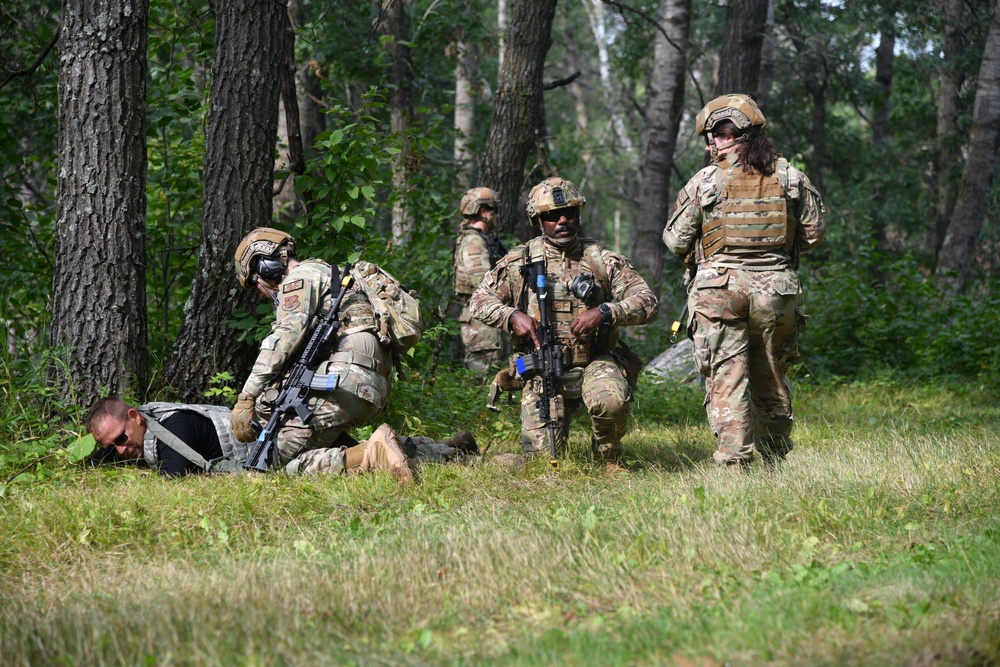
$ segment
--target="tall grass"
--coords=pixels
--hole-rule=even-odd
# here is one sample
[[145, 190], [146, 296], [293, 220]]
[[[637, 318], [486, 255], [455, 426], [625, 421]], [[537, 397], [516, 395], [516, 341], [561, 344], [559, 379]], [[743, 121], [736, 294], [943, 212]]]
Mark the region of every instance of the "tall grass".
[[[902, 388], [886, 384], [814, 389], [799, 397], [796, 448], [780, 471], [743, 473], [711, 463], [712, 438], [701, 420], [640, 421], [624, 442], [635, 467], [627, 474], [609, 472], [583, 456], [590, 439], [577, 427], [567, 462], [554, 473], [540, 460], [523, 467], [426, 465], [420, 484], [404, 488], [384, 474], [353, 478], [216, 477], [166, 481], [136, 470], [89, 471], [61, 483], [16, 487], [0, 504], [0, 651], [4, 664], [256, 665], [421, 664], [874, 665], [988, 665], [1000, 660], [1000, 437], [994, 431], [999, 411], [984, 388]], [[665, 410], [647, 394], [646, 417]], [[697, 397], [684, 395], [680, 404], [697, 405]], [[505, 439], [493, 451], [514, 449]]]

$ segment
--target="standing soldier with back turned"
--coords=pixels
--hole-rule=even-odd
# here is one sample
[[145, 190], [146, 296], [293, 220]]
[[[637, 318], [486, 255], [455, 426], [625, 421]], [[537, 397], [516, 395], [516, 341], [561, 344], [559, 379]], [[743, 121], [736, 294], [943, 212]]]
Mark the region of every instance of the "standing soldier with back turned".
[[791, 431], [793, 423], [790, 384], [785, 375], [789, 361], [798, 357], [798, 336], [807, 319], [801, 312], [801, 284], [796, 273], [800, 252], [816, 247], [824, 237], [823, 205], [819, 194], [808, 178], [776, 153], [772, 140], [764, 134], [765, 118], [750, 96], [735, 93], [710, 101], [696, 118], [696, 130], [705, 137], [713, 163], [696, 174], [681, 191], [663, 234], [664, 243], [677, 256], [698, 269], [689, 285], [688, 335], [694, 342], [695, 360], [706, 379], [706, 403], [709, 423], [719, 442], [713, 459], [722, 464], [749, 465], [757, 448], [767, 465], [775, 465], [792, 449]]
[[503, 361], [507, 354], [507, 335], [500, 330], [490, 327], [474, 319], [471, 314], [469, 299], [484, 277], [507, 252], [495, 230], [497, 202], [496, 192], [484, 186], [467, 190], [460, 203], [461, 223], [454, 254], [454, 290], [463, 306], [459, 319], [463, 352], [463, 363], [470, 370], [485, 371]]
[[[528, 194], [527, 211], [531, 226], [540, 228], [542, 235], [512, 249], [484, 279], [471, 299], [472, 315], [485, 323], [512, 333], [519, 358], [540, 347], [536, 329], [541, 319], [538, 295], [521, 273], [522, 265], [543, 266], [549, 304], [546, 317], [555, 327], [555, 336], [563, 347], [562, 373], [557, 382], [557, 395], [550, 403], [550, 412], [562, 422], [555, 446], [564, 449], [573, 410], [582, 403], [590, 414], [593, 455], [610, 463], [622, 456], [621, 439], [625, 432], [632, 395], [641, 362], [619, 339], [617, 328], [622, 326], [647, 324], [657, 313], [657, 298], [625, 257], [607, 249], [592, 239], [579, 236], [581, 207], [587, 202], [573, 183], [559, 178], [550, 178], [536, 185]], [[521, 404], [521, 446], [526, 455], [549, 451], [549, 425], [542, 419], [543, 378], [536, 375], [524, 383]]]

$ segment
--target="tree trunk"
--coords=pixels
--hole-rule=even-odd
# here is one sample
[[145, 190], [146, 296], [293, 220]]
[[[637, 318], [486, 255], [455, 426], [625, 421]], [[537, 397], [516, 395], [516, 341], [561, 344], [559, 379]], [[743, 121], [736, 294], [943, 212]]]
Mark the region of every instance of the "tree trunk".
[[254, 312], [257, 295], [238, 286], [233, 269], [234, 252], [240, 240], [253, 228], [270, 224], [275, 142], [287, 19], [284, 4], [266, 0], [220, 0], [216, 4], [216, 44], [207, 124], [201, 247], [197, 271], [171, 358], [164, 372], [165, 380], [181, 400], [204, 402], [203, 394], [212, 376], [226, 370], [241, 382], [254, 358], [255, 346], [238, 338], [240, 333], [226, 322], [235, 307]]
[[995, 174], [1000, 140], [1000, 0], [994, 0], [992, 19], [982, 58], [978, 77], [969, 142], [968, 154], [954, 211], [939, 255], [935, 273], [938, 284], [951, 294], [963, 292], [974, 264], [976, 246], [986, 213], [989, 196]]
[[456, 43], [455, 100], [454, 127], [455, 125], [454, 158], [457, 168], [457, 178], [460, 189], [467, 190], [472, 187], [476, 178], [476, 157], [470, 146], [475, 134], [475, 97], [474, 92], [477, 73], [476, 51], [474, 45], [465, 41], [465, 35], [460, 35]]
[[499, 72], [494, 111], [487, 142], [481, 161], [481, 182], [499, 193], [500, 198], [499, 225], [504, 232], [524, 231], [525, 216], [521, 194], [525, 178], [525, 162], [534, 145], [536, 124], [542, 95], [544, 63], [551, 41], [551, 29], [557, 0], [512, 0], [510, 25], [503, 64]]
[[607, 106], [611, 124], [620, 147], [630, 158], [635, 153], [631, 138], [626, 129], [624, 120], [621, 113], [622, 103], [616, 99], [613, 91], [607, 30], [605, 24], [605, 8], [602, 0], [583, 0], [592, 32], [598, 52], [598, 66], [602, 89], [602, 93]]
[[934, 249], [935, 259], [940, 251], [955, 204], [958, 168], [961, 164], [959, 136], [955, 129], [959, 112], [959, 93], [964, 81], [964, 72], [959, 62], [964, 46], [962, 19], [966, 0], [947, 0], [945, 10], [944, 45], [936, 131], [937, 150], [934, 179], [937, 195]]
[[638, 219], [631, 235], [630, 259], [658, 296], [662, 286], [662, 272], [665, 248], [662, 242], [662, 232], [668, 218], [672, 195], [670, 179], [684, 97], [684, 81], [690, 17], [690, 0], [661, 0], [657, 19], [667, 34], [658, 31], [654, 43], [654, 61], [649, 102], [646, 111], [646, 127], [641, 168], [642, 177]]
[[767, 18], [768, 0], [729, 0], [723, 32], [719, 73], [715, 94], [744, 93], [754, 95], [758, 91], [765, 23]]
[[766, 113], [766, 108], [769, 100], [771, 86], [773, 81], [774, 71], [776, 39], [775, 30], [775, 21], [774, 0], [767, 0], [767, 11], [763, 33], [761, 56], [761, 64], [757, 91], [754, 98], [761, 110]]
[[413, 231], [413, 218], [406, 204], [406, 196], [409, 189], [407, 170], [409, 151], [408, 136], [412, 114], [411, 74], [409, 61], [408, 32], [405, 0], [383, 0], [384, 30], [390, 38], [385, 44], [390, 58], [389, 74], [390, 90], [390, 129], [401, 141], [401, 151], [395, 155], [392, 164], [393, 199], [392, 214], [392, 238], [394, 246], [405, 246]]
[[68, 349], [68, 369], [53, 369], [54, 380], [60, 384], [63, 398], [87, 406], [105, 391], [142, 399], [148, 380], [145, 263], [146, 167], [145, 114], [147, 57], [148, 3], [116, 0], [65, 0], [60, 38], [58, 176], [52, 316], [50, 338], [53, 345]]
[[[875, 75], [876, 90], [872, 118], [872, 143], [877, 148], [884, 147], [888, 138], [890, 108], [894, 61], [894, 49], [896, 38], [895, 13], [890, 10], [884, 18], [884, 24], [880, 32], [880, 42], [875, 51], [876, 70]], [[875, 205], [872, 212], [872, 238], [878, 250], [887, 250], [887, 234], [888, 220], [883, 206], [884, 196], [882, 185], [877, 182], [870, 194]], [[874, 276], [881, 283], [884, 279], [884, 274], [880, 266], [873, 267]]]

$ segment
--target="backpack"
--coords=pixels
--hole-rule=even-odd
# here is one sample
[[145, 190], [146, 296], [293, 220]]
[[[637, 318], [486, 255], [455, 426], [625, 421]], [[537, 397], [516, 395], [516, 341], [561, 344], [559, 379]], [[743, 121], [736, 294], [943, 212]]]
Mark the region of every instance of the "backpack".
[[371, 262], [359, 261], [354, 264], [351, 272], [357, 283], [367, 297], [373, 309], [376, 322], [376, 334], [383, 344], [389, 345], [397, 360], [400, 355], [406, 354], [420, 342], [423, 331], [419, 302], [411, 291], [406, 290], [395, 277]]

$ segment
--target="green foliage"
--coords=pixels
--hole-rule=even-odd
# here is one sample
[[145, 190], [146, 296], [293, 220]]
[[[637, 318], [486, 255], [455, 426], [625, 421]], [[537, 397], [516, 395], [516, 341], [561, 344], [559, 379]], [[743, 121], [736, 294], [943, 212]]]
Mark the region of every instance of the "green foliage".
[[[1000, 367], [1000, 343], [986, 333], [1000, 328], [997, 289], [984, 285], [967, 295], [950, 298], [939, 292], [913, 257], [892, 259], [862, 247], [851, 267], [830, 263], [818, 270], [803, 274], [805, 309], [811, 318], [801, 338], [804, 369], [819, 376], [869, 377], [886, 371], [911, 377], [926, 378], [947, 375], [972, 377], [995, 374]], [[877, 273], [885, 276], [884, 283], [872, 277]]]

